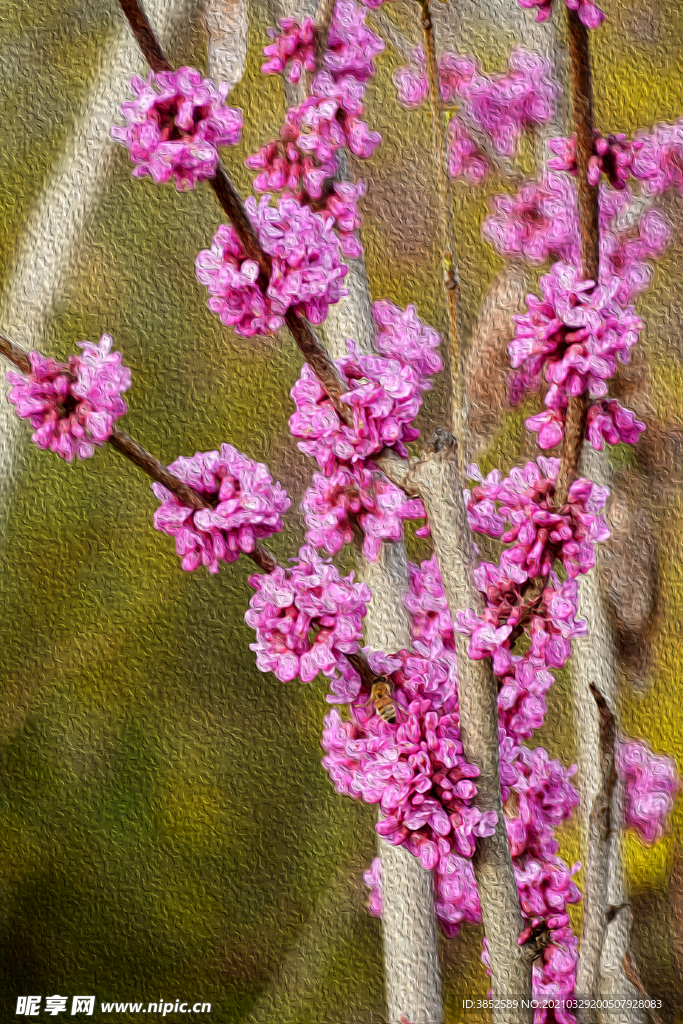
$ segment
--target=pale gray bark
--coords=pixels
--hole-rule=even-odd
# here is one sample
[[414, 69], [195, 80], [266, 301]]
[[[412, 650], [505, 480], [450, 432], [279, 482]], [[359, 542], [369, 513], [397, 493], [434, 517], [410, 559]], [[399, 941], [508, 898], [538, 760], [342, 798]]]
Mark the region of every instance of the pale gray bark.
[[207, 36], [207, 64], [210, 77], [217, 82], [222, 81], [228, 82], [232, 89], [241, 79], [245, 71], [248, 39], [248, 0], [205, 0], [203, 18]]
[[[441, 981], [432, 874], [423, 869], [415, 857], [402, 848], [394, 847], [378, 838], [378, 848], [382, 863], [383, 916], [382, 921], [387, 1009], [389, 1024], [398, 1024], [402, 1015], [416, 1024], [435, 1024], [442, 1020]], [[383, 544], [378, 560], [372, 563], [356, 552], [357, 577], [368, 584], [374, 594], [364, 621], [364, 640], [372, 649], [392, 652], [410, 647], [409, 621], [402, 599], [407, 587], [407, 558], [403, 542]], [[373, 351], [374, 333], [365, 263], [361, 260], [348, 260], [349, 272], [345, 280], [350, 296], [330, 308], [324, 327], [328, 351], [335, 358], [346, 354], [346, 338], [353, 338], [365, 352]]]
[[[623, 866], [622, 836], [618, 831], [610, 839], [604, 876], [597, 853], [589, 857], [590, 829], [590, 814], [600, 786], [599, 725], [597, 708], [588, 688], [590, 682], [594, 682], [614, 712], [617, 725], [619, 721], [618, 662], [612, 626], [600, 574], [600, 551], [598, 546], [596, 568], [581, 579], [579, 595], [579, 617], [586, 620], [589, 632], [586, 638], [574, 641], [570, 664], [579, 768], [578, 781], [581, 797], [579, 815], [585, 866], [594, 868], [585, 880], [583, 935], [577, 980], [577, 991], [606, 999], [617, 996], [640, 997], [624, 972], [623, 959], [630, 947], [631, 914], [628, 909], [623, 910], [604, 928], [604, 911], [607, 906], [621, 906], [628, 898]], [[605, 453], [597, 453], [590, 445], [584, 444], [579, 473], [604, 486], [610, 486], [611, 472]], [[604, 1018], [615, 1024], [646, 1024], [647, 1012], [633, 1009], [621, 1019], [611, 1013]], [[622, 820], [623, 789], [618, 783], [613, 796], [612, 817], [617, 823]]]
[[[95, 76], [58, 164], [45, 183], [32, 208], [12, 259], [4, 285], [0, 307], [2, 328], [25, 347], [34, 348], [43, 343], [49, 324], [59, 310], [67, 287], [76, 272], [84, 236], [111, 177], [118, 145], [109, 138], [109, 127], [117, 120], [120, 103], [129, 97], [128, 80], [133, 73], [146, 73], [146, 65], [122, 16], [119, 28], [100, 54]], [[4, 374], [0, 386], [0, 505], [4, 504], [14, 476], [15, 452], [19, 429], [25, 434], [26, 424], [20, 424], [12, 408], [4, 399]], [[185, 31], [198, 0], [149, 0], [148, 11], [164, 42], [169, 42], [177, 31]]]

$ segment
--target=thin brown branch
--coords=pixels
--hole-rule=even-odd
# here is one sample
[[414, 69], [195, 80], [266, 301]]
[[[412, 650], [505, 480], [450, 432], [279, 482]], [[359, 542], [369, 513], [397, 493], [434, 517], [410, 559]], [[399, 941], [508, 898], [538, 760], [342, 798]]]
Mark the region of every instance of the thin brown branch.
[[[285, 318], [288, 327], [306, 360], [312, 368], [333, 404], [342, 421], [348, 425], [352, 423], [351, 410], [339, 399], [347, 390], [344, 380], [308, 322], [299, 316], [290, 308]], [[259, 283], [265, 293], [271, 273], [271, 261], [260, 245], [239, 193], [223, 165], [219, 162], [216, 176], [209, 180], [224, 211], [227, 215], [248, 255], [258, 263], [261, 273]], [[139, 0], [119, 0], [120, 6], [130, 25], [142, 52], [154, 70], [174, 70], [154, 32]]]
[[28, 352], [15, 343], [6, 335], [0, 331], [0, 354], [2, 354], [20, 370], [26, 374], [31, 374], [31, 365]]
[[418, 0], [421, 11], [420, 23], [422, 28], [427, 71], [428, 75], [433, 138], [433, 154], [436, 167], [438, 196], [442, 228], [442, 254], [443, 284], [447, 301], [449, 342], [448, 361], [451, 379], [451, 431], [456, 439], [459, 459], [464, 457], [465, 449], [467, 418], [466, 394], [464, 383], [464, 362], [462, 340], [461, 292], [457, 261], [450, 181], [448, 173], [446, 130], [441, 96], [434, 29], [428, 0]]
[[[575, 11], [567, 10], [573, 119], [573, 125], [576, 136], [577, 180], [583, 278], [597, 283], [599, 267], [599, 207], [598, 188], [588, 183], [588, 163], [593, 151], [595, 137], [594, 132], [593, 99], [588, 32]], [[585, 430], [586, 417], [588, 408], [586, 395], [569, 399], [566, 417], [562, 459], [558, 477], [557, 498], [559, 504], [564, 504], [570, 485], [576, 476]]]

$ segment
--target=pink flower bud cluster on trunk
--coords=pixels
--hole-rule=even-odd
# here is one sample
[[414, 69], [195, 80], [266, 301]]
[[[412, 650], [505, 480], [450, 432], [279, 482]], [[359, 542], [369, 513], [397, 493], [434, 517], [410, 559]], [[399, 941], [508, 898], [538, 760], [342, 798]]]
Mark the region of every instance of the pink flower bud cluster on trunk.
[[283, 529], [282, 515], [291, 507], [286, 492], [278, 482], [274, 483], [267, 466], [254, 462], [229, 444], [223, 443], [220, 449], [187, 457], [181, 456], [169, 466], [170, 471], [210, 501], [212, 508], [196, 510], [188, 506], [159, 482], [152, 483], [152, 489], [161, 504], [154, 514], [154, 528], [176, 538], [176, 552], [182, 559], [182, 568], [189, 573], [204, 564], [212, 575], [218, 573], [221, 562], [234, 562], [240, 554], [253, 552], [257, 542]]
[[78, 343], [83, 352], [81, 356], [71, 355], [64, 365], [34, 350], [29, 353], [31, 372], [28, 376], [10, 370], [5, 377], [12, 386], [7, 399], [14, 405], [17, 415], [28, 420], [35, 429], [32, 439], [41, 449], [49, 449], [69, 463], [75, 458], [84, 459], [93, 456], [96, 446], [102, 446], [111, 435], [115, 421], [127, 412], [126, 401], [120, 396], [131, 387], [131, 371], [122, 364], [121, 353], [111, 351], [113, 339], [104, 333], [98, 345], [86, 341]]
[[[516, 154], [519, 140], [525, 129], [549, 122], [554, 115], [555, 101], [561, 90], [552, 76], [550, 62], [539, 53], [515, 46], [509, 54], [507, 72], [495, 75], [483, 75], [475, 58], [444, 51], [438, 61], [441, 97], [445, 104], [457, 103], [460, 109], [450, 122], [449, 174], [453, 177], [465, 176], [472, 184], [480, 184], [490, 169], [490, 163], [471, 128], [483, 134], [492, 148], [503, 156], [510, 157]], [[426, 100], [429, 90], [423, 47], [416, 47], [410, 64], [393, 72], [399, 103], [409, 109], [418, 107]]]
[[150, 175], [155, 183], [165, 183], [173, 177], [178, 191], [193, 189], [197, 183], [215, 176], [219, 158], [217, 146], [237, 145], [241, 139], [242, 115], [240, 110], [227, 106], [225, 102], [230, 87], [228, 83], [216, 84], [191, 67], [182, 67], [175, 71], [151, 72], [145, 82], [138, 75], [131, 78], [130, 87], [135, 99], [121, 104], [121, 113], [129, 124], [110, 128], [111, 137], [125, 145], [134, 164], [133, 177]]
[[[630, 350], [636, 343], [643, 325], [632, 307], [621, 308], [615, 298], [620, 286], [619, 278], [615, 278], [607, 285], [596, 285], [591, 281], [583, 281], [575, 266], [558, 262], [540, 281], [543, 301], [531, 294], [527, 296], [528, 314], [513, 316], [516, 326], [515, 337], [509, 346], [511, 365], [522, 370], [513, 385], [521, 392], [540, 388], [542, 373], [548, 386], [543, 400], [547, 410], [526, 420], [527, 429], [538, 433], [538, 444], [543, 449], [554, 448], [564, 437], [564, 420], [569, 399], [586, 393], [593, 399], [602, 399], [607, 393], [607, 380], [615, 374], [617, 357], [623, 364], [630, 360]], [[587, 435], [593, 447], [601, 449], [603, 436], [613, 444], [612, 438], [634, 444], [645, 427], [632, 413], [613, 400], [590, 406], [587, 421]]]
[[[522, 259], [537, 266], [553, 258], [580, 267], [580, 243], [576, 186], [566, 174], [547, 171], [539, 182], [525, 182], [515, 194], [494, 195], [490, 201], [491, 213], [482, 224], [482, 236], [505, 258]], [[616, 278], [619, 282], [613, 301], [624, 307], [651, 284], [653, 271], [649, 259], [661, 257], [670, 243], [672, 235], [670, 224], [658, 210], [646, 209], [631, 226], [622, 226], [622, 220], [636, 196], [628, 189], [616, 190], [603, 183], [599, 192], [600, 220], [600, 283], [607, 286]], [[514, 380], [511, 399], [514, 405], [522, 396]]]
[[[565, 4], [569, 10], [577, 13], [580, 20], [587, 28], [595, 29], [599, 27], [605, 18], [604, 14], [592, 0], [565, 0]], [[553, 0], [518, 0], [519, 6], [526, 9], [537, 9], [536, 20], [542, 22], [550, 17], [552, 12]]]
[[[365, 192], [365, 183], [333, 182], [338, 166], [337, 152], [345, 146], [358, 158], [368, 159], [381, 142], [381, 134], [371, 131], [363, 119], [363, 100], [367, 82], [375, 73], [374, 58], [385, 49], [384, 41], [365, 25], [365, 11], [352, 0], [337, 0], [331, 21], [322, 68], [312, 79], [309, 95], [299, 106], [289, 109], [279, 139], [271, 141], [246, 160], [247, 167], [259, 171], [253, 182], [256, 192], [288, 190], [302, 202], [324, 210], [333, 217], [343, 253], [352, 258], [361, 256], [362, 248], [356, 232], [361, 223], [357, 203]], [[309, 17], [300, 24], [289, 18], [279, 22], [284, 33], [262, 51], [271, 59], [261, 67], [264, 74], [287, 74], [292, 82], [298, 81], [303, 68], [309, 71], [315, 70], [315, 26]]]
[[[375, 561], [383, 541], [399, 541], [403, 535], [403, 520], [426, 518], [421, 500], [407, 500], [404, 493], [367, 462], [382, 446], [413, 439], [418, 432], [401, 433], [419, 409], [420, 393], [431, 388], [431, 377], [444, 366], [436, 351], [442, 337], [420, 319], [414, 304], [404, 310], [387, 300], [374, 303], [371, 311], [377, 327], [375, 346], [382, 356], [357, 356], [337, 362], [354, 389], [342, 399], [354, 408], [354, 428], [347, 428], [307, 368], [292, 393], [298, 410], [289, 422], [293, 435], [304, 439], [298, 447], [316, 459], [326, 475], [315, 474], [302, 502], [308, 542], [332, 555], [356, 538], [362, 538], [364, 556]], [[428, 536], [428, 526], [416, 530], [417, 536]], [[360, 388], [354, 383], [360, 377]]]
[[222, 322], [241, 336], [271, 335], [284, 325], [286, 312], [291, 307], [315, 324], [321, 324], [326, 317], [329, 306], [347, 294], [341, 283], [349, 269], [339, 259], [339, 242], [332, 228], [332, 217], [315, 213], [292, 196], [283, 196], [275, 207], [270, 205], [271, 196], [265, 195], [257, 202], [252, 196], [246, 200], [245, 207], [265, 252], [272, 258], [272, 269], [269, 282], [264, 292], [259, 281], [259, 266], [245, 251], [232, 225], [221, 225], [214, 237], [211, 249], [200, 252], [196, 259], [196, 276], [209, 292], [208, 308], [219, 316]]
[[345, 655], [359, 652], [363, 618], [372, 595], [365, 583], [354, 583], [354, 573], [344, 578], [330, 561], [321, 558], [312, 546], [308, 545], [301, 548], [292, 568], [277, 567], [270, 573], [252, 576], [249, 581], [255, 591], [244, 619], [256, 632], [256, 641], [249, 648], [256, 652], [257, 666], [263, 672], [272, 671], [281, 682], [288, 682], [298, 677], [305, 682], [311, 682], [320, 672], [348, 687], [360, 686], [359, 676]]
[[617, 769], [625, 784], [624, 824], [633, 829], [643, 842], [651, 844], [657, 842], [665, 834], [668, 817], [673, 808], [674, 798], [681, 787], [674, 760], [666, 755], [655, 755], [646, 741], [623, 738], [616, 742], [615, 752]]

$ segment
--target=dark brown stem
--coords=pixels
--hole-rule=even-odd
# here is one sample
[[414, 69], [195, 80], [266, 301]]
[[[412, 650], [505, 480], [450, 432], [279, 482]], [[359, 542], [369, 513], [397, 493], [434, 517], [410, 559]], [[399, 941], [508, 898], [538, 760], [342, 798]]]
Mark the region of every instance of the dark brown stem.
[[174, 71], [152, 27], [142, 6], [135, 0], [119, 0], [120, 7], [128, 21], [138, 43], [140, 49], [152, 70], [156, 72], [165, 71]]
[[446, 131], [441, 96], [434, 29], [428, 0], [418, 0], [421, 11], [420, 23], [422, 28], [428, 78], [433, 138], [433, 155], [436, 166], [438, 195], [442, 227], [442, 254], [443, 284], [447, 302], [449, 339], [448, 361], [451, 379], [451, 430], [456, 440], [459, 455], [464, 454], [467, 419], [466, 396], [464, 384], [464, 364], [462, 348], [461, 291], [458, 270], [450, 183], [448, 172]]
[[[594, 128], [593, 101], [588, 32], [575, 11], [567, 10], [573, 119], [576, 142], [578, 203], [580, 225], [582, 277], [586, 280], [598, 281], [599, 263], [599, 195], [597, 187], [588, 183], [588, 162], [593, 153], [595, 137]], [[568, 490], [576, 475], [584, 436], [588, 404], [586, 395], [569, 399], [566, 416], [563, 451], [557, 486], [557, 502], [562, 505], [566, 500]]]
[[27, 375], [31, 373], [31, 365], [28, 352], [16, 344], [7, 336], [0, 331], [0, 352], [20, 370]]
[[[285, 318], [287, 325], [302, 353], [318, 378], [343, 422], [350, 426], [353, 420], [350, 408], [339, 400], [347, 388], [344, 380], [307, 321], [300, 317], [290, 308]], [[227, 215], [248, 255], [258, 263], [261, 273], [259, 284], [265, 294], [271, 274], [271, 260], [261, 247], [238, 191], [224, 167], [219, 163], [216, 176], [211, 181], [212, 187], [224, 211]], [[154, 32], [139, 0], [119, 0], [120, 6], [130, 25], [142, 52], [154, 70], [173, 70]]]

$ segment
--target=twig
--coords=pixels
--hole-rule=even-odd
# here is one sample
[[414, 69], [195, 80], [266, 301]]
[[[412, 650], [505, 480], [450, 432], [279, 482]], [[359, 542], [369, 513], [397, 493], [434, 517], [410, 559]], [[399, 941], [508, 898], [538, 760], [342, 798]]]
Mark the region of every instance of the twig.
[[[302, 353], [318, 378], [344, 423], [352, 424], [352, 412], [339, 398], [347, 391], [344, 380], [307, 321], [299, 317], [291, 307], [285, 317], [285, 321]], [[209, 181], [224, 211], [227, 215], [248, 255], [258, 263], [260, 270], [259, 284], [265, 293], [271, 273], [271, 261], [261, 247], [257, 236], [249, 219], [240, 195], [223, 165], [219, 161], [216, 176]], [[168, 71], [173, 69], [154, 32], [139, 0], [119, 0], [120, 6], [129, 23], [142, 52], [154, 70]]]
[[420, 23], [423, 30], [425, 57], [428, 76], [433, 136], [433, 154], [436, 165], [437, 185], [442, 227], [442, 254], [443, 282], [448, 308], [449, 357], [451, 381], [451, 430], [456, 440], [459, 460], [464, 458], [467, 420], [467, 402], [464, 381], [464, 364], [462, 339], [461, 292], [457, 262], [450, 182], [447, 167], [447, 141], [442, 103], [433, 24], [428, 0], [418, 0], [421, 11]]

